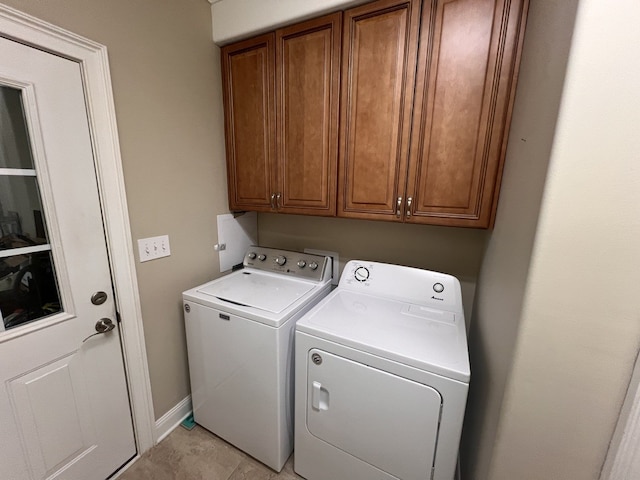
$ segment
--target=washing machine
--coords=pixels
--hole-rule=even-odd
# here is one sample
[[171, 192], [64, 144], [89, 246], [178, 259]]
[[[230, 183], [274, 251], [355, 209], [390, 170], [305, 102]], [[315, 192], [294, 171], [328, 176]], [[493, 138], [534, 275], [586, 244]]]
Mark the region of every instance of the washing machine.
[[345, 267], [337, 288], [310, 310], [296, 325], [295, 449], [294, 466], [295, 472], [309, 480], [452, 480], [455, 474], [459, 444], [470, 377], [466, 331], [459, 281], [454, 276], [408, 267], [363, 261], [349, 261]]
[[243, 261], [244, 268], [183, 293], [183, 299], [194, 421], [278, 472], [281, 470], [293, 449], [293, 343], [295, 321], [330, 291], [331, 265], [328, 257], [254, 246], [247, 251]]

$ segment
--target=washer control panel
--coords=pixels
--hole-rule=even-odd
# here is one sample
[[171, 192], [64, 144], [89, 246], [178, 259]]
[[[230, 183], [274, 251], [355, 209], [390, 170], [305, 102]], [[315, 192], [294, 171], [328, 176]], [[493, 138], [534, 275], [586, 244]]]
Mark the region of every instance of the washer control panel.
[[326, 276], [331, 277], [330, 258], [318, 255], [257, 246], [251, 246], [246, 253], [243, 262], [243, 266], [276, 273], [294, 276], [317, 281], [324, 281]]
[[373, 262], [352, 260], [344, 268], [339, 287], [397, 299], [420, 305], [454, 311], [458, 310], [462, 311], [461, 290], [459, 282], [455, 277], [446, 274], [410, 267]]

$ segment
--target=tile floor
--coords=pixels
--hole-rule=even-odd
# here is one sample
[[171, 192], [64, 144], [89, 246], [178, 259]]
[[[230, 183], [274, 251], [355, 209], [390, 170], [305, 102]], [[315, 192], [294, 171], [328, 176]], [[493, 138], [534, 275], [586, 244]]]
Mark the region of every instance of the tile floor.
[[211, 433], [196, 425], [194, 429], [189, 431], [179, 426], [157, 445], [147, 452], [116, 480], [283, 480], [293, 480], [302, 478], [294, 473], [292, 458], [290, 458], [280, 473], [275, 472]]

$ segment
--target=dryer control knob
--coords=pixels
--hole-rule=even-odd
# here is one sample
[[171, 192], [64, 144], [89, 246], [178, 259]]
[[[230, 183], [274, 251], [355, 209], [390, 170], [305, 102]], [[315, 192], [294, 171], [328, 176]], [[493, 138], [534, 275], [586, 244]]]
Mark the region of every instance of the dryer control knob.
[[274, 260], [274, 261], [276, 264], [281, 266], [285, 264], [286, 262], [286, 257], [282, 255], [278, 255]]
[[264, 254], [259, 254], [257, 258], [261, 261], [265, 261], [266, 257], [266, 255]]
[[368, 269], [364, 267], [360, 266], [362, 267], [359, 267], [355, 270], [354, 275], [355, 279], [360, 282], [364, 282], [368, 280], [370, 274]]
[[248, 254], [248, 258], [252, 260], [256, 258], [256, 254], [255, 252], [251, 252]]
[[304, 260], [300, 260], [297, 262], [297, 266], [300, 268], [304, 268], [306, 265], [306, 261]]
[[316, 262], [312, 262], [309, 264], [309, 268], [312, 270], [316, 270], [318, 268], [318, 264]]

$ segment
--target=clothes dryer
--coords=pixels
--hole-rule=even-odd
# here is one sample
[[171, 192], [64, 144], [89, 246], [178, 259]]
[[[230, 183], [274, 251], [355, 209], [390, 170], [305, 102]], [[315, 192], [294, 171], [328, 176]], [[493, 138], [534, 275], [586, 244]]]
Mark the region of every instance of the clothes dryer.
[[470, 376], [466, 333], [460, 285], [457, 279], [449, 275], [413, 268], [363, 261], [350, 261], [345, 267], [338, 287], [298, 321], [296, 328], [295, 456], [293, 469], [308, 480], [423, 480], [427, 479], [452, 480], [454, 476]]

